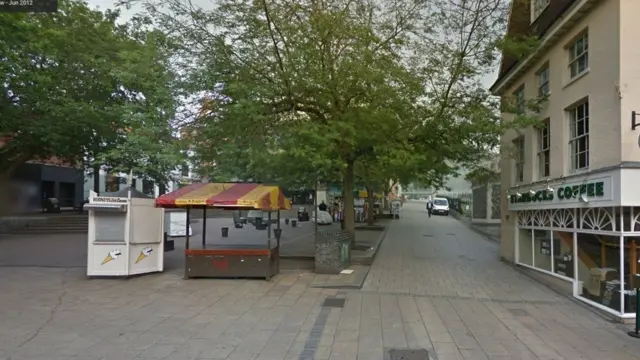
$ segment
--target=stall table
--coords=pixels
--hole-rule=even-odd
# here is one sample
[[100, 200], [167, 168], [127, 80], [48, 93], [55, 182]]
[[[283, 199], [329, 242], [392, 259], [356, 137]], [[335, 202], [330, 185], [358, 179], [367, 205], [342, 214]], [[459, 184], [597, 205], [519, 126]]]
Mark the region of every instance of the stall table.
[[[268, 280], [279, 272], [280, 226], [280, 209], [291, 209], [291, 204], [285, 197], [279, 187], [259, 184], [235, 183], [199, 183], [190, 185], [156, 199], [156, 207], [172, 208], [181, 207], [186, 208], [186, 222], [188, 228], [191, 218], [191, 208], [203, 209], [202, 228], [202, 240], [200, 244], [191, 244], [191, 234], [186, 234], [185, 253], [185, 278], [205, 277], [216, 278], [264, 278]], [[207, 241], [207, 218], [206, 213], [208, 208], [215, 208], [231, 210], [260, 210], [268, 212], [266, 238], [263, 242], [245, 236], [237, 240], [232, 237], [214, 243]], [[277, 219], [275, 231], [271, 232], [272, 222], [272, 212], [276, 212]], [[270, 238], [273, 233], [276, 239]]]

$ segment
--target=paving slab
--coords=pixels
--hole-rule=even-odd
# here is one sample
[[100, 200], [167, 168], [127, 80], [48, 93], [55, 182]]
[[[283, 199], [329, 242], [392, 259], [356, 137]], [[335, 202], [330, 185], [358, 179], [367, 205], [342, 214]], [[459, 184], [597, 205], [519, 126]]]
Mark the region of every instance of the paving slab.
[[315, 274], [310, 286], [316, 288], [350, 289], [360, 289], [362, 286], [369, 270], [369, 266], [358, 265], [354, 265], [345, 270], [353, 271], [350, 274], [344, 273], [332, 275], [330, 274]]
[[452, 218], [435, 216], [428, 220], [422, 204], [406, 203], [402, 219], [393, 221], [361, 289], [314, 288], [318, 278], [310, 270], [285, 271], [270, 280], [183, 280], [179, 270], [122, 280], [103, 279], [87, 280], [81, 268], [4, 267], [0, 273], [0, 359], [23, 360], [103, 360], [164, 359], [168, 360], [241, 359], [283, 360], [324, 359], [389, 360], [392, 350], [426, 351], [433, 359], [518, 359], [615, 360], [640, 359], [640, 342], [627, 336], [628, 327], [611, 323], [498, 261], [497, 244], [484, 240]]

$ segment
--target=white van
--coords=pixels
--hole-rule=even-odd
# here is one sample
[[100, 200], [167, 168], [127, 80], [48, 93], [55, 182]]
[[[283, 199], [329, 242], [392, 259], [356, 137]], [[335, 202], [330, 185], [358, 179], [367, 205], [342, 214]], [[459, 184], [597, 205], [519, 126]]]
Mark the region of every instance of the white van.
[[432, 211], [433, 214], [442, 214], [446, 216], [448, 216], [449, 212], [449, 204], [447, 198], [443, 198], [435, 197], [432, 202], [433, 206]]

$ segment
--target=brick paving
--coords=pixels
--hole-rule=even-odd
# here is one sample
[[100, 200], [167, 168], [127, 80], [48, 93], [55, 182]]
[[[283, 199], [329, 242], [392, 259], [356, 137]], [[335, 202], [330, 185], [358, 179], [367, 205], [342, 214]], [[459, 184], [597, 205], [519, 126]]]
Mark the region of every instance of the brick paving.
[[[82, 269], [5, 267], [0, 275], [0, 360], [136, 360], [153, 359], [186, 360], [222, 359], [229, 360], [294, 360], [315, 359], [338, 360], [388, 360], [389, 349], [426, 348], [434, 359], [523, 359], [574, 359], [613, 360], [640, 359], [640, 342], [628, 337], [623, 326], [610, 323], [580, 305], [559, 295], [497, 260], [497, 244], [482, 238], [452, 218], [438, 217], [426, 219], [422, 204], [407, 203], [403, 210], [403, 218], [394, 222], [361, 290], [312, 289], [313, 274], [303, 271], [282, 273], [270, 282], [258, 280], [182, 280], [180, 270], [123, 280], [86, 280]], [[325, 298], [346, 298], [344, 307], [322, 307]]]

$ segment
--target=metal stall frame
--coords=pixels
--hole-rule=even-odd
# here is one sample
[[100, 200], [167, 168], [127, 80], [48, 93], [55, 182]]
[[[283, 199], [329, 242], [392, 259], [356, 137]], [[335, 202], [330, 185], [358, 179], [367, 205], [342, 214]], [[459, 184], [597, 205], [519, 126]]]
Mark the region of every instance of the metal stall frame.
[[[184, 278], [264, 278], [268, 281], [275, 275], [279, 273], [280, 267], [280, 239], [281, 235], [280, 214], [280, 209], [277, 210], [277, 225], [276, 246], [272, 248], [271, 229], [271, 210], [268, 214], [267, 241], [267, 248], [243, 248], [241, 243], [238, 247], [230, 246], [221, 246], [215, 249], [207, 249], [206, 236], [207, 206], [202, 206], [203, 213], [202, 228], [202, 249], [190, 249], [190, 236], [187, 231], [185, 245], [185, 261]], [[188, 230], [191, 220], [191, 208], [196, 206], [187, 206], [186, 226]], [[240, 208], [233, 208], [234, 211]]]

